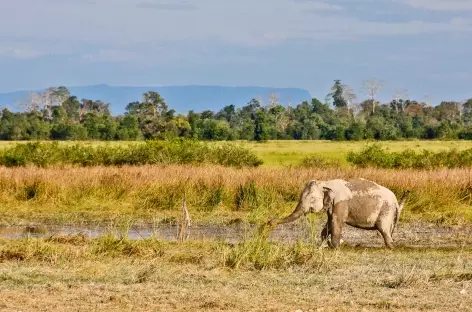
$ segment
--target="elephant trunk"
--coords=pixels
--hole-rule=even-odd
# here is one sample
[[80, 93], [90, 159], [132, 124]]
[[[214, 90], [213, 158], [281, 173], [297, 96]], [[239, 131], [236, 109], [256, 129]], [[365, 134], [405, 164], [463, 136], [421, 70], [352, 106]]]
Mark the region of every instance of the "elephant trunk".
[[303, 215], [304, 215], [303, 209], [300, 203], [299, 203], [294, 211], [288, 216], [279, 221], [278, 224], [282, 224], [292, 222], [296, 220], [302, 216]]

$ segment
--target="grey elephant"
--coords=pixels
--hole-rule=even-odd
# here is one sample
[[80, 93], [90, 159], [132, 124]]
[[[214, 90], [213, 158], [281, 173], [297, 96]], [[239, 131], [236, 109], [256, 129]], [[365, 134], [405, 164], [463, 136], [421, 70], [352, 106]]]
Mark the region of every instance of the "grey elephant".
[[[331, 248], [339, 248], [342, 231], [345, 223], [356, 228], [379, 231], [384, 239], [385, 245], [389, 248], [393, 248], [393, 242], [392, 235], [397, 224], [407, 196], [409, 191], [404, 192], [399, 204], [394, 193], [390, 190], [374, 182], [360, 178], [347, 180], [339, 179], [322, 181], [312, 180], [308, 182], [301, 193], [297, 207], [290, 215], [280, 220], [277, 224], [289, 223], [311, 212], [315, 213], [325, 210], [328, 216], [328, 220], [321, 233], [322, 242], [331, 234], [331, 242], [327, 241]], [[273, 224], [275, 220], [270, 220], [268, 224]]]

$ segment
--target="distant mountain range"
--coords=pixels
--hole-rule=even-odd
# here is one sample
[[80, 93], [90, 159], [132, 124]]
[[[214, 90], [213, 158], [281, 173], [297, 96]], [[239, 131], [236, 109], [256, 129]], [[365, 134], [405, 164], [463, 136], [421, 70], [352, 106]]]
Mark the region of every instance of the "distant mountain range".
[[[227, 105], [233, 104], [237, 107], [241, 107], [254, 98], [262, 100], [263, 104], [268, 104], [271, 93], [277, 94], [280, 104], [286, 106], [289, 104], [295, 105], [303, 101], [310, 101], [312, 97], [307, 90], [298, 88], [277, 88], [246, 86], [235, 87], [223, 86], [199, 86], [195, 85], [183, 86], [168, 86], [156, 87], [136, 86], [132, 87], [126, 86], [93, 85], [91, 86], [85, 86], [67, 87], [71, 94], [77, 96], [79, 100], [84, 99], [97, 100], [101, 100], [106, 103], [110, 103], [111, 110], [114, 115], [125, 113], [125, 108], [128, 103], [142, 100], [142, 94], [148, 91], [157, 91], [164, 98], [170, 109], [174, 109], [179, 113], [185, 113], [191, 110], [197, 111], [210, 110], [217, 111]], [[18, 102], [25, 98], [29, 91], [19, 91], [8, 93], [0, 93], [0, 105], [14, 111], [19, 111]]]

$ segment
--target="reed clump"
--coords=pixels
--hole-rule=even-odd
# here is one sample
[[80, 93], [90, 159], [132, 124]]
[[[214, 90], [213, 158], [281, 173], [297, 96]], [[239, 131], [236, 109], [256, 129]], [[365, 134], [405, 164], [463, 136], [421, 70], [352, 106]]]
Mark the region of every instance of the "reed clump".
[[318, 248], [316, 242], [312, 241], [307, 244], [299, 240], [296, 244], [288, 243], [278, 243], [270, 242], [268, 239], [273, 226], [261, 226], [246, 239], [242, 242], [228, 246], [223, 246], [221, 253], [223, 266], [233, 269], [237, 269], [242, 267], [259, 270], [274, 269], [289, 269], [295, 267], [303, 267], [311, 271], [326, 272], [335, 266], [335, 262], [333, 257], [335, 253], [327, 253], [323, 250]]

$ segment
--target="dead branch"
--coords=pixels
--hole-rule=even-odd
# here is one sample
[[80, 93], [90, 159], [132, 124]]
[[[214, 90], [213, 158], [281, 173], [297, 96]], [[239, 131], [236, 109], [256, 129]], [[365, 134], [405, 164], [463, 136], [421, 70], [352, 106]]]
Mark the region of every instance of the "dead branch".
[[181, 241], [188, 240], [190, 233], [191, 221], [190, 217], [186, 203], [186, 194], [184, 191], [184, 197], [182, 205], [182, 216], [178, 232], [178, 240]]

